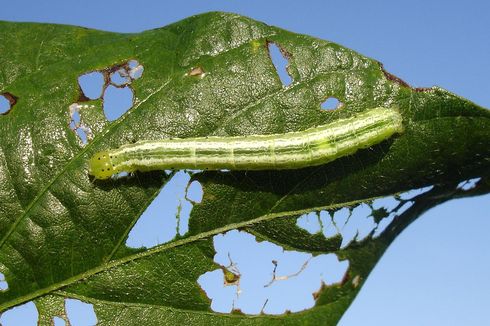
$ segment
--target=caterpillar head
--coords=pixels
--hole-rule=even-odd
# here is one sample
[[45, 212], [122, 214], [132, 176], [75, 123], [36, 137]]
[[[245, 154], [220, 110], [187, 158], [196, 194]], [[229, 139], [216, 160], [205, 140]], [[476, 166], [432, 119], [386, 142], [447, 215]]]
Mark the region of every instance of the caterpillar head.
[[107, 151], [103, 151], [95, 154], [89, 161], [89, 174], [93, 176], [97, 179], [103, 180], [108, 179], [114, 174], [117, 173], [114, 169], [112, 165], [111, 158]]

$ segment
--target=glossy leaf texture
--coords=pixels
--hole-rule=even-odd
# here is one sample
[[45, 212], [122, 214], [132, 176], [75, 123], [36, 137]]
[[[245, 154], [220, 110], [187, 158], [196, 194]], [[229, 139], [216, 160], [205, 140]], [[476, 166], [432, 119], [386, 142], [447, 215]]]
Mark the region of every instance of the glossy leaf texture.
[[[194, 16], [168, 26], [136, 34], [119, 34], [61, 25], [0, 22], [0, 93], [11, 101], [11, 110], [0, 116], [0, 266], [9, 287], [0, 293], [1, 311], [35, 299], [44, 324], [49, 322], [49, 315], [62, 311], [62, 297], [73, 297], [93, 304], [100, 325], [155, 325], [184, 323], [197, 324], [335, 324], [360, 290], [362, 283], [395, 236], [426, 210], [448, 199], [487, 193], [490, 186], [490, 112], [440, 88], [414, 89], [385, 71], [380, 63], [336, 44], [269, 26], [242, 16], [215, 12]], [[187, 234], [150, 249], [130, 249], [124, 244], [132, 227], [172, 175], [161, 172], [143, 173], [106, 182], [92, 181], [87, 174], [87, 160], [97, 151], [140, 140], [182, 137], [267, 134], [302, 130], [378, 106], [398, 107], [404, 118], [405, 132], [380, 144], [319, 167], [288, 171], [198, 172], [191, 177], [203, 186], [203, 201], [192, 208]], [[210, 302], [196, 280], [204, 273], [220, 267], [214, 261], [213, 236], [237, 228], [288, 249], [318, 254], [333, 253], [350, 264], [342, 283], [323, 287], [315, 296], [316, 306], [302, 312], [276, 316], [212, 312]], [[379, 237], [370, 236], [341, 248], [341, 238], [309, 233], [295, 225], [297, 217], [304, 213], [352, 208], [377, 198], [433, 185], [432, 189], [413, 199], [413, 205], [394, 220]], [[136, 59], [144, 68], [144, 75], [133, 82], [134, 104], [125, 114], [111, 123], [104, 117], [101, 100], [89, 100], [80, 90], [77, 77], [96, 70], [108, 75]], [[289, 60], [288, 71], [293, 82], [283, 86], [269, 55], [268, 44], [275, 43]], [[90, 104], [80, 113], [89, 136], [85, 145], [70, 126], [70, 104]], [[341, 104], [336, 110], [321, 110], [321, 103], [330, 98], [337, 98]], [[476, 187], [467, 190], [456, 187], [459, 182], [479, 177]]]

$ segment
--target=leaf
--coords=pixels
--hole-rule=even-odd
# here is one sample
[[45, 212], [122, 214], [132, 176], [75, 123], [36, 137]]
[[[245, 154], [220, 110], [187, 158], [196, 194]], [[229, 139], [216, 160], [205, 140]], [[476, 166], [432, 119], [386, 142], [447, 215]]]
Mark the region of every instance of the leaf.
[[[62, 297], [77, 298], [93, 304], [100, 324], [238, 324], [336, 324], [358, 292], [364, 280], [395, 236], [427, 209], [452, 198], [481, 194], [489, 192], [490, 138], [490, 112], [440, 88], [414, 89], [383, 70], [382, 64], [333, 43], [281, 30], [237, 15], [217, 12], [194, 16], [169, 26], [136, 34], [118, 34], [60, 25], [0, 22], [0, 92], [13, 101], [12, 109], [0, 118], [0, 269], [9, 285], [0, 295], [0, 311], [35, 299], [45, 324], [51, 314], [63, 312]], [[132, 226], [171, 176], [162, 172], [144, 173], [107, 182], [93, 182], [87, 175], [87, 159], [96, 151], [143, 139], [178, 137], [278, 133], [301, 130], [377, 106], [400, 107], [406, 130], [402, 135], [324, 166], [291, 171], [197, 173], [192, 176], [204, 187], [203, 202], [193, 205], [188, 234], [153, 248], [134, 250], [124, 245]], [[331, 253], [349, 261], [349, 269], [341, 283], [323, 287], [315, 294], [316, 306], [303, 312], [277, 316], [214, 313], [209, 300], [197, 282], [198, 276], [221, 267], [214, 262], [213, 236], [237, 228], [286, 248], [318, 254]], [[402, 213], [397, 209], [385, 212], [373, 210], [373, 216], [381, 221], [386, 213], [399, 214], [377, 238], [372, 234], [341, 249], [341, 235], [329, 238], [297, 228], [296, 221], [301, 214], [323, 210], [333, 212], [342, 207], [355, 208], [372, 200], [431, 185], [433, 189], [406, 201], [413, 205]], [[105, 121], [100, 100], [87, 101], [77, 83], [79, 75], [100, 70], [106, 77], [132, 60], [137, 60], [144, 68], [144, 76], [131, 84], [135, 97], [133, 107], [115, 122]], [[290, 86], [283, 86], [269, 57], [268, 43], [277, 44], [289, 59], [288, 71], [293, 80]], [[80, 110], [85, 128], [92, 134], [85, 146], [70, 127], [70, 105], [84, 102], [91, 105]], [[339, 99], [343, 107], [332, 111], [321, 110], [320, 103], [331, 97]], [[476, 186], [468, 190], [456, 187], [460, 181], [480, 177]]]

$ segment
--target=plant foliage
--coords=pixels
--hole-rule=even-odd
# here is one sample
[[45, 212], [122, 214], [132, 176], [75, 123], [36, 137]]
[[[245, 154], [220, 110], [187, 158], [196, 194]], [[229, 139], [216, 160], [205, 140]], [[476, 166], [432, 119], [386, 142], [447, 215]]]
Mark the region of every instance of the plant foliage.
[[[490, 112], [440, 88], [414, 89], [385, 71], [380, 63], [334, 43], [282, 30], [238, 15], [213, 12], [188, 18], [165, 27], [136, 34], [119, 34], [61, 25], [0, 22], [0, 92], [11, 101], [11, 109], [0, 117], [0, 269], [9, 285], [0, 295], [0, 311], [35, 299], [42, 323], [49, 323], [51, 315], [60, 314], [65, 296], [93, 303], [100, 325], [221, 324], [335, 324], [353, 300], [372, 268], [397, 234], [429, 208], [449, 199], [489, 192], [490, 140]], [[404, 118], [404, 134], [324, 166], [291, 171], [233, 172], [205, 172], [192, 175], [203, 186], [203, 201], [192, 208], [188, 234], [150, 249], [130, 249], [124, 243], [133, 225], [172, 175], [163, 172], [145, 173], [106, 182], [93, 181], [87, 174], [87, 159], [95, 152], [138, 140], [213, 135], [233, 135], [279, 133], [304, 129], [377, 106], [398, 107]], [[329, 252], [349, 261], [349, 269], [342, 283], [323, 287], [316, 295], [316, 306], [305, 311], [277, 316], [214, 313], [196, 278], [219, 267], [214, 261], [213, 236], [237, 228], [289, 249], [319, 254]], [[413, 206], [395, 219], [379, 237], [370, 237], [340, 249], [341, 237], [326, 238], [320, 234], [310, 234], [296, 226], [296, 218], [303, 213], [355, 206], [370, 200], [430, 185], [435, 187], [413, 199]], [[70, 125], [70, 104], [88, 102], [77, 82], [79, 76], [91, 71], [109, 73], [125, 65], [135, 59], [145, 67], [143, 77], [131, 83], [135, 95], [133, 108], [112, 123], [104, 118], [101, 99], [90, 101], [90, 108], [80, 113], [86, 130], [90, 131], [88, 144], [83, 144]], [[288, 71], [293, 81], [288, 87], [282, 84], [268, 53], [269, 42], [279, 46], [289, 61]], [[321, 110], [321, 103], [331, 97], [338, 98], [343, 107], [330, 111]], [[460, 181], [480, 177], [476, 186], [468, 191], [456, 187]], [[372, 214], [382, 220], [386, 212], [378, 211]]]

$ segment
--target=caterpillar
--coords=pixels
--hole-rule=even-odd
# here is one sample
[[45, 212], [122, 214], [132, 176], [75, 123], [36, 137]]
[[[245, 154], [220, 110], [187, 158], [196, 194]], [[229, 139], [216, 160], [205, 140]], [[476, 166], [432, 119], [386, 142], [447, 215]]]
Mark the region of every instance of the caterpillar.
[[168, 169], [227, 170], [262, 170], [293, 169], [321, 165], [341, 157], [355, 153], [358, 149], [367, 148], [403, 131], [402, 117], [398, 109], [380, 107], [370, 109], [347, 118], [301, 131], [278, 134], [220, 137], [215, 136], [205, 137], [165, 139], [155, 141], [145, 140], [97, 153], [89, 159], [89, 174], [98, 179], [109, 179], [112, 175], [122, 172], [147, 171]]

